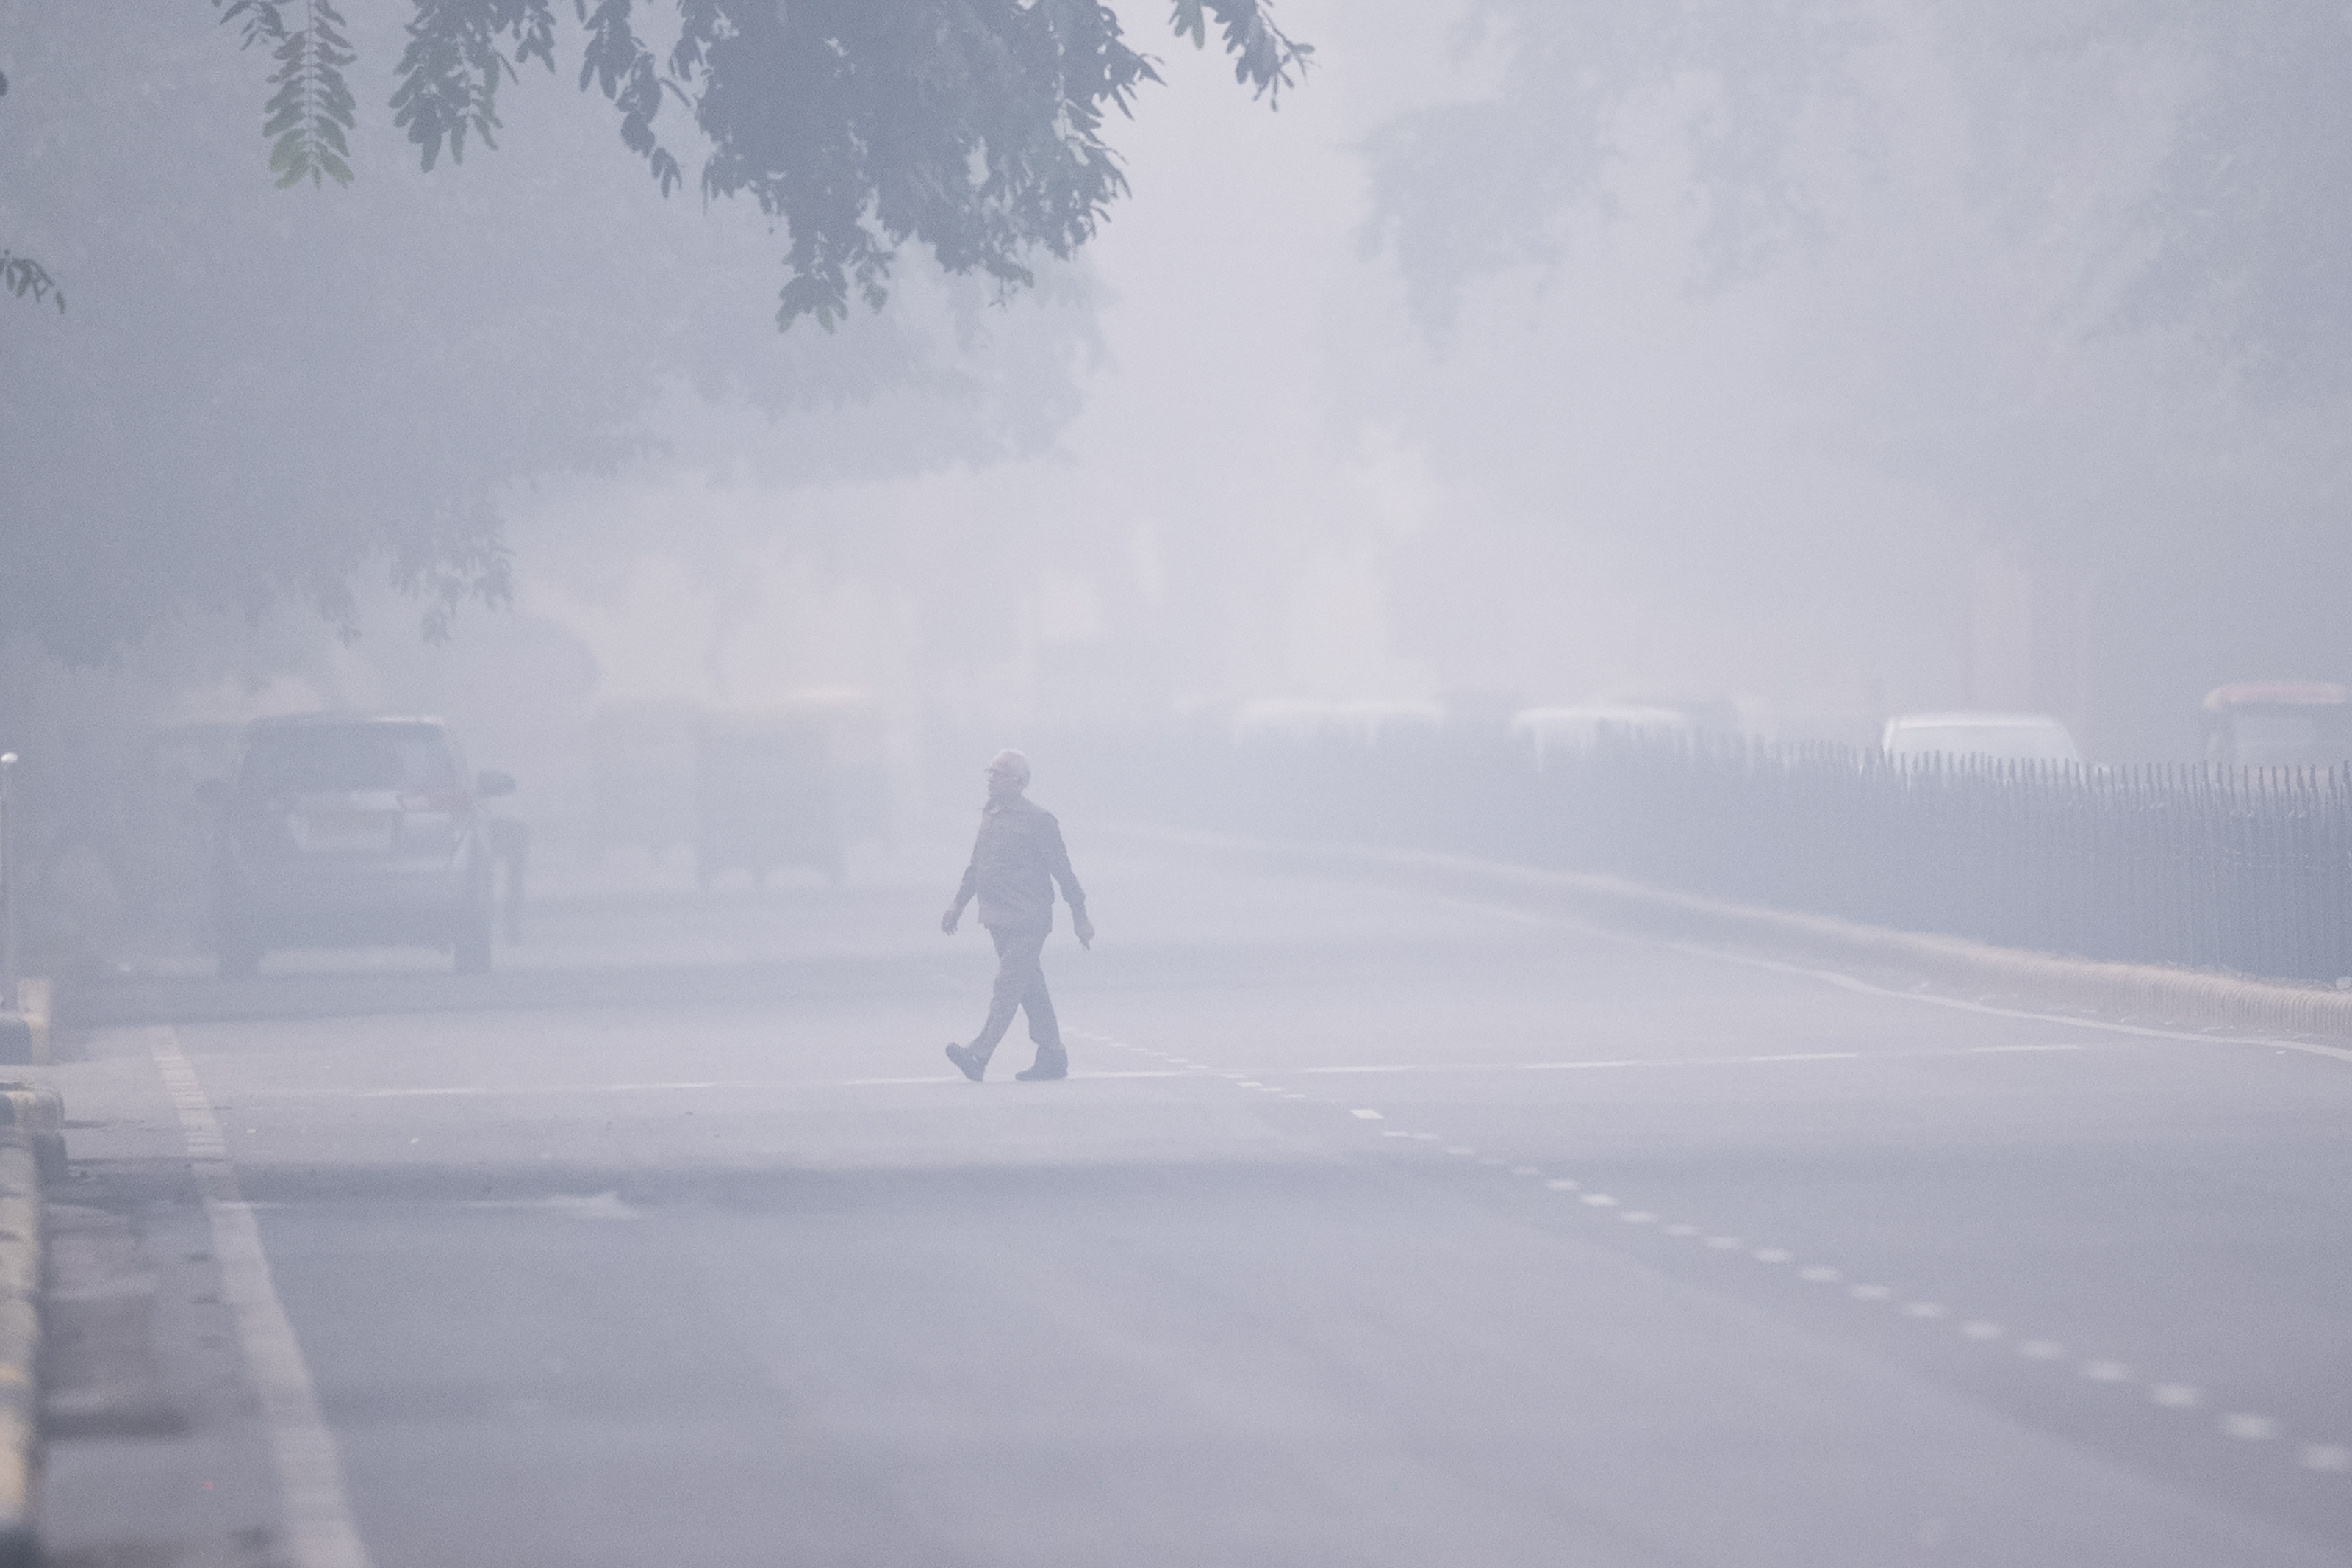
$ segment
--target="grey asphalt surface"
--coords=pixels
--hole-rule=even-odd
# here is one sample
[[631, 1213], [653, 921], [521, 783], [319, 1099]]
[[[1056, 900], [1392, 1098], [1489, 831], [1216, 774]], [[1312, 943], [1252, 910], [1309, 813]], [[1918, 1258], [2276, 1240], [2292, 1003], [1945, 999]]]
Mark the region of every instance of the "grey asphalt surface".
[[425, 958], [297, 957], [239, 987], [176, 976], [128, 980], [89, 999], [58, 1069], [77, 1179], [61, 1190], [47, 1533], [60, 1565], [285, 1562], [266, 1419], [249, 1392], [156, 1050], [166, 1034], [202, 1081], [344, 1466], [351, 1517], [376, 1564], [1365, 1565], [2321, 1565], [2352, 1556], [2352, 1060], [1955, 1006], [1889, 975], [1850, 982], [1395, 888], [1256, 874], [1175, 857], [1089, 855], [1072, 832], [1103, 936], [1087, 955], [1063, 932], [1046, 951], [1077, 1074], [1059, 1085], [1012, 1082], [1028, 1051], [1017, 1025], [986, 1085], [957, 1079], [939, 1051], [977, 1026], [989, 970], [983, 935], [938, 936], [954, 851], [933, 879], [552, 903], [495, 977], [461, 982]]

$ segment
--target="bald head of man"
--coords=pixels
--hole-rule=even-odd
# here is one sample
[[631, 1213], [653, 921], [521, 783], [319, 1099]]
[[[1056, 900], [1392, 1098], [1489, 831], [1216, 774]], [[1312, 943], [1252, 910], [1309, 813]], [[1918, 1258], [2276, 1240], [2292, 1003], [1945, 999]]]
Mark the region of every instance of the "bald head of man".
[[989, 797], [992, 801], [1003, 801], [1020, 796], [1030, 782], [1032, 774], [1030, 763], [1024, 754], [1016, 750], [1006, 749], [996, 755], [987, 766], [986, 774]]

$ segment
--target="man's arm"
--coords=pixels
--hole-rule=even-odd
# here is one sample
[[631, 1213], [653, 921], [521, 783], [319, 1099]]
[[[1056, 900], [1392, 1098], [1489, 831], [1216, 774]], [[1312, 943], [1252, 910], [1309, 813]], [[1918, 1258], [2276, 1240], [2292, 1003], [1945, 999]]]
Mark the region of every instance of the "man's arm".
[[1073, 928], [1083, 946], [1089, 948], [1095, 930], [1087, 912], [1085, 893], [1075, 875], [1056, 820], [1049, 816], [1046, 849], [1047, 868], [1055, 882], [1058, 883], [1072, 912]]
[[978, 854], [975, 847], [974, 858], [965, 873], [954, 901], [943, 915], [940, 923], [943, 933], [952, 936], [957, 930], [961, 914], [976, 894]]

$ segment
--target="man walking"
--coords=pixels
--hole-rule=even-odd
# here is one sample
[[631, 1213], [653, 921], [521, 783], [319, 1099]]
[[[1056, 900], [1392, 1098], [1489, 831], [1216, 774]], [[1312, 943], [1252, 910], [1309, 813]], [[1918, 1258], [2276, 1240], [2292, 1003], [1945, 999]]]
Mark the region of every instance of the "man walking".
[[1026, 758], [1008, 749], [992, 759], [986, 771], [988, 794], [972, 857], [954, 902], [941, 918], [941, 931], [952, 936], [967, 904], [978, 896], [981, 920], [993, 939], [1000, 960], [986, 1025], [969, 1045], [947, 1044], [946, 1054], [969, 1079], [979, 1082], [1016, 1009], [1027, 1012], [1030, 1037], [1038, 1048], [1033, 1066], [1014, 1075], [1020, 1081], [1060, 1080], [1067, 1076], [1067, 1060], [1040, 964], [1043, 944], [1051, 929], [1055, 884], [1057, 881], [1072, 913], [1073, 929], [1082, 945], [1090, 948], [1094, 929], [1086, 911], [1084, 892], [1074, 876], [1055, 817], [1024, 799], [1032, 770]]

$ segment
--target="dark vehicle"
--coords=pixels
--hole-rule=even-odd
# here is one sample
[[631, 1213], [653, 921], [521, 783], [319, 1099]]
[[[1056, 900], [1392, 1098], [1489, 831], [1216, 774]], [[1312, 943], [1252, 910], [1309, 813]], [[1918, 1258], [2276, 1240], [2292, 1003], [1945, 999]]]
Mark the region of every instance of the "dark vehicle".
[[225, 808], [216, 889], [215, 945], [223, 977], [250, 977], [271, 947], [414, 944], [453, 949], [458, 973], [483, 973], [490, 967], [493, 856], [488, 823], [477, 800], [513, 791], [511, 777], [489, 772], [469, 779], [458, 747], [440, 719], [310, 715], [258, 721], [250, 727], [237, 774], [217, 795]]
[[2263, 681], [2225, 685], [2209, 693], [2203, 702], [2207, 759], [2213, 763], [2253, 767], [2327, 766], [2352, 759], [2352, 688], [2331, 683], [2295, 681]]

